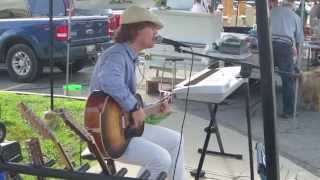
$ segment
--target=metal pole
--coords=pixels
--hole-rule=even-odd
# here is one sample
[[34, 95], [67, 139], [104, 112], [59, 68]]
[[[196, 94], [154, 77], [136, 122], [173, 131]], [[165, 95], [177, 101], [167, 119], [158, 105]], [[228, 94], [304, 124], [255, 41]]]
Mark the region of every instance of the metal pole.
[[[295, 84], [295, 89], [294, 106], [294, 111], [293, 118], [294, 128], [298, 128], [298, 121], [296, 120], [297, 106], [298, 96], [299, 86], [299, 82], [297, 78], [296, 77]], [[303, 46], [304, 42], [303, 42], [299, 44], [299, 48], [297, 60], [296, 65], [299, 70], [301, 67], [301, 62], [303, 57], [302, 52], [303, 54]], [[301, 5], [301, 10], [300, 15], [302, 23], [302, 27], [300, 28], [304, 28], [304, 22], [305, 4], [305, 0], [302, 0], [300, 1]]]
[[258, 41], [259, 51], [259, 58], [261, 70], [261, 90], [263, 111], [264, 131], [264, 136], [266, 151], [266, 170], [267, 180], [279, 180], [279, 161], [278, 157], [277, 136], [276, 117], [275, 94], [274, 77], [273, 75], [274, 71], [273, 50], [272, 52], [271, 36], [269, 26], [268, 0], [256, 0], [257, 26]]
[[70, 1], [68, 11], [68, 31], [67, 48], [67, 53], [66, 70], [66, 82], [65, 95], [69, 95], [69, 78], [70, 70], [69, 72], [70, 64], [70, 51], [71, 35], [71, 17], [73, 10], [73, 1]]
[[237, 28], [238, 24], [238, 20], [239, 12], [239, 8], [240, 0], [238, 0], [237, 9], [237, 10], [236, 14], [237, 12], [236, 17], [235, 25]]
[[54, 34], [53, 17], [53, 0], [49, 0], [49, 18], [50, 36], [49, 52], [50, 70], [50, 91], [51, 97], [50, 95], [51, 104], [50, 109], [53, 110], [54, 108], [54, 99], [53, 95], [54, 91], [53, 86], [54, 86], [53, 81], [53, 68], [54, 64], [53, 59], [53, 39]]
[[250, 180], [254, 180], [254, 169], [253, 156], [252, 143], [251, 118], [250, 112], [251, 114], [250, 107], [250, 92], [249, 79], [247, 78], [244, 80], [246, 81], [244, 85], [246, 93], [246, 97], [245, 101], [246, 107], [246, 117], [247, 121], [248, 137], [249, 156], [250, 168]]

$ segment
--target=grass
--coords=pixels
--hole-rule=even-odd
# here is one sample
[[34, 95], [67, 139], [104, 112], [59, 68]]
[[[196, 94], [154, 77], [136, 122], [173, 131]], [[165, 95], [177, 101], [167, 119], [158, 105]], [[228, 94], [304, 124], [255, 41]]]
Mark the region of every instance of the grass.
[[[30, 162], [28, 150], [25, 141], [33, 137], [39, 138], [41, 146], [41, 148], [46, 160], [53, 159], [57, 160], [59, 156], [53, 143], [49, 140], [44, 139], [33, 129], [26, 122], [21, 116], [17, 108], [17, 104], [21, 102], [25, 103], [37, 116], [42, 118], [47, 110], [49, 110], [50, 104], [50, 98], [36, 95], [20, 95], [13, 93], [0, 92], [0, 100], [1, 114], [0, 119], [6, 125], [7, 131], [7, 135], [6, 140], [14, 140], [19, 142], [22, 149], [23, 163], [28, 163]], [[69, 155], [74, 163], [76, 168], [81, 165], [80, 158], [81, 149], [83, 150], [86, 146], [85, 142], [81, 142], [79, 138], [65, 125], [61, 119], [58, 119], [58, 122], [54, 124], [56, 128], [52, 129], [57, 138]], [[80, 124], [83, 125], [83, 118], [85, 103], [85, 101], [66, 98], [55, 98], [54, 103], [55, 108], [63, 108], [71, 113], [72, 117]], [[155, 117], [153, 116], [146, 119], [146, 123], [157, 124], [165, 117]], [[54, 167], [61, 168], [61, 164], [57, 163]], [[25, 176], [24, 179], [34, 179], [33, 177]]]
[[[53, 143], [49, 140], [44, 139], [33, 129], [26, 122], [21, 116], [17, 108], [18, 103], [22, 102], [32, 109], [35, 114], [39, 117], [43, 117], [45, 112], [49, 109], [50, 105], [50, 101], [49, 97], [45, 97], [33, 95], [19, 95], [12, 93], [2, 93], [1, 91], [0, 96], [1, 116], [0, 118], [6, 126], [7, 130], [7, 135], [6, 140], [14, 140], [19, 142], [21, 146], [23, 158], [23, 163], [30, 163], [29, 153], [28, 149], [26, 145], [26, 140], [34, 137], [39, 138], [41, 146], [42, 151], [45, 156], [46, 161], [52, 159], [57, 160], [59, 156], [56, 148]], [[85, 145], [69, 128], [65, 126], [62, 120], [56, 123], [56, 127], [53, 131], [73, 162], [74, 162], [76, 167], [80, 167], [80, 148], [83, 149]], [[85, 104], [85, 101], [68, 99], [64, 98], [56, 98], [54, 102], [56, 108], [64, 108], [70, 112], [74, 118], [76, 120], [81, 124], [83, 124], [83, 112]], [[58, 162], [55, 166], [57, 168], [61, 167], [62, 164]], [[28, 177], [24, 177], [24, 179], [32, 179], [34, 178]]]

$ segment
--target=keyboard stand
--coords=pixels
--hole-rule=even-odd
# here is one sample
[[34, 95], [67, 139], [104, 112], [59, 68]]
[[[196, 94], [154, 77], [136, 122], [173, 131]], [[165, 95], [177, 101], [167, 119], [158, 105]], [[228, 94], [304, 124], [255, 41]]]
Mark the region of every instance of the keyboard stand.
[[[218, 107], [218, 104], [214, 103], [208, 103], [208, 107], [210, 114], [210, 119], [209, 126], [204, 129], [205, 133], [206, 131], [206, 136], [202, 150], [201, 148], [198, 149], [198, 153], [201, 153], [200, 162], [199, 160], [198, 168], [192, 171], [191, 170], [191, 174], [196, 180], [204, 176], [205, 172], [201, 170], [203, 169], [202, 168], [206, 154], [213, 155], [219, 155], [232, 158], [238, 159], [242, 159], [242, 155], [240, 154], [235, 154], [225, 153], [223, 146], [218, 124], [216, 119], [216, 115]], [[220, 152], [216, 151], [207, 150], [209, 144], [210, 138], [212, 133], [215, 133], [219, 148]]]
[[[216, 59], [232, 63], [239, 64], [244, 67], [248, 70], [249, 66], [250, 72], [239, 73], [245, 80], [244, 87], [245, 85], [246, 97], [245, 99], [246, 103], [246, 116], [248, 131], [248, 145], [249, 149], [250, 167], [250, 176], [251, 180], [254, 180], [253, 153], [252, 150], [252, 134], [251, 130], [250, 99], [249, 79], [250, 75], [251, 69], [254, 68], [260, 69], [260, 67], [254, 64], [246, 63], [241, 62], [241, 60], [246, 60], [253, 54], [247, 53], [240, 55], [233, 55], [225, 54], [217, 52], [209, 52], [210, 55], [208, 55], [197, 53], [183, 49], [182, 50], [179, 46], [175, 46], [175, 51], [182, 53], [186, 53], [208, 58], [212, 59]], [[198, 150], [201, 155], [197, 170], [192, 170], [191, 175], [195, 177], [195, 180], [197, 180], [205, 174], [202, 170], [202, 166], [204, 161], [205, 156], [208, 152], [210, 154], [221, 155], [238, 159], [242, 159], [242, 155], [233, 154], [225, 153], [222, 145], [222, 141], [220, 135], [217, 122], [215, 117], [219, 103], [211, 103], [208, 105], [210, 113], [210, 121], [209, 125], [205, 130], [207, 134], [203, 148]], [[218, 141], [220, 152], [208, 151], [207, 149], [211, 134], [211, 133], [215, 133]], [[211, 107], [214, 104], [214, 108]]]
[[[198, 149], [198, 152], [201, 153], [200, 162], [199, 160], [198, 168], [192, 171], [191, 170], [191, 175], [197, 180], [205, 175], [205, 172], [201, 170], [203, 169], [202, 168], [206, 154], [213, 155], [219, 155], [223, 156], [237, 159], [241, 160], [243, 156], [239, 154], [235, 154], [225, 153], [223, 146], [222, 141], [219, 130], [218, 124], [216, 119], [216, 115], [218, 108], [219, 103], [208, 103], [208, 107], [210, 114], [210, 121], [209, 126], [205, 128], [206, 136], [204, 144], [202, 149]], [[251, 180], [254, 180], [253, 154], [252, 147], [252, 134], [251, 130], [250, 101], [250, 92], [248, 78], [245, 78], [245, 83], [243, 84], [244, 88], [245, 95], [246, 113], [246, 117], [248, 129], [248, 140], [250, 167], [250, 176]], [[220, 152], [207, 150], [211, 134], [211, 133], [215, 133], [217, 139]]]

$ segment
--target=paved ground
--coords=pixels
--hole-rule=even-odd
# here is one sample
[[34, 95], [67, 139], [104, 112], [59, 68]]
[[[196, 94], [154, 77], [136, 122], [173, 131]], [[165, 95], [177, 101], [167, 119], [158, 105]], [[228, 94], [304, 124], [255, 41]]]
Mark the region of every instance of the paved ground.
[[[298, 123], [296, 128], [291, 119], [287, 120], [279, 118], [277, 123], [278, 127], [279, 149], [282, 155], [286, 157], [315, 174], [315, 175], [320, 176], [320, 161], [318, 139], [319, 135], [318, 127], [320, 126], [319, 117], [320, 113], [316, 112], [308, 112], [300, 110], [297, 119]], [[220, 110], [217, 116], [219, 122], [226, 127], [230, 128], [242, 134], [246, 134], [247, 128], [245, 117], [244, 102], [241, 98], [240, 92], [230, 100], [230, 104], [221, 106]], [[261, 109], [261, 103], [257, 103], [253, 108], [255, 111], [252, 115], [252, 127], [253, 135], [255, 140], [263, 141], [263, 125]], [[195, 116], [208, 119], [208, 115], [204, 111], [206, 107], [204, 104], [198, 103], [191, 103], [190, 108], [190, 112]], [[257, 97], [253, 94], [252, 103], [259, 101]], [[279, 109], [282, 108], [278, 104]]]
[[[317, 128], [320, 127], [319, 113], [300, 111], [298, 118], [298, 128], [293, 127], [292, 122], [288, 120], [278, 119], [278, 127], [279, 147], [281, 154], [281, 179], [293, 179], [296, 175], [299, 179], [314, 180], [319, 179], [320, 173], [320, 157], [318, 152], [320, 152], [319, 139], [320, 133]], [[246, 126], [244, 104], [240, 90], [228, 99], [228, 105], [222, 105], [219, 109], [217, 116], [219, 122], [224, 145], [227, 152], [240, 153], [244, 155], [244, 159], [242, 161], [211, 156], [207, 157], [205, 162], [204, 169], [208, 171], [208, 179], [249, 179], [248, 152], [246, 137]], [[185, 148], [186, 154], [186, 165], [187, 169], [192, 169], [196, 166], [199, 159], [196, 149], [202, 145], [204, 138], [203, 128], [208, 124], [209, 115], [206, 104], [192, 102], [189, 106], [188, 115], [186, 121], [184, 133], [186, 144]], [[0, 71], [0, 90], [19, 90], [32, 92], [49, 93], [49, 82], [48, 73], [44, 73], [43, 77], [33, 83], [16, 83], [9, 80], [6, 72]], [[263, 141], [263, 136], [261, 110], [261, 105], [259, 102], [259, 90], [253, 87], [252, 90], [252, 105], [253, 103], [252, 124], [253, 136], [256, 141]], [[175, 101], [173, 115], [168, 119], [161, 124], [179, 131], [183, 113], [184, 101]], [[87, 96], [87, 87], [92, 69], [92, 66], [71, 77], [71, 82], [83, 84], [83, 91], [78, 95]], [[58, 71], [54, 74], [55, 82], [55, 94], [63, 94], [62, 86], [65, 82], [65, 76]], [[217, 149], [217, 145], [214, 136], [212, 136], [210, 149]], [[145, 92], [144, 83], [140, 83], [139, 92]], [[153, 75], [148, 72], [144, 76], [148, 78]], [[146, 97], [146, 99], [152, 100], [152, 97]], [[130, 170], [130, 174], [136, 172]]]
[[[19, 83], [11, 81], [7, 72], [3, 70], [0, 71], [0, 90], [17, 91], [37, 92], [42, 93], [50, 93], [50, 77], [49, 68], [45, 68], [43, 73], [41, 77], [36, 80], [32, 83]], [[82, 96], [86, 96], [87, 92], [87, 89], [90, 77], [92, 71], [92, 67], [88, 67], [80, 71], [80, 72], [70, 76], [70, 83], [82, 84], [83, 88], [80, 94]], [[63, 89], [63, 85], [64, 85], [66, 81], [65, 74], [61, 73], [58, 69], [54, 69], [53, 80], [54, 78], [54, 93], [57, 94], [62, 94], [64, 93]]]

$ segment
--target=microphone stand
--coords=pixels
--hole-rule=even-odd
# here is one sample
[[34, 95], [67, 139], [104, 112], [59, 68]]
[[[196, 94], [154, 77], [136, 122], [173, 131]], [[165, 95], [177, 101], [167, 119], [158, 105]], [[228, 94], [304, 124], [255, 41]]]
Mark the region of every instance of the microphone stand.
[[[254, 180], [254, 165], [253, 160], [252, 139], [251, 122], [251, 118], [250, 111], [251, 113], [250, 106], [250, 95], [249, 82], [249, 78], [251, 71], [252, 68], [260, 69], [260, 67], [256, 65], [251, 64], [237, 61], [233, 60], [230, 58], [224, 58], [226, 59], [221, 59], [222, 61], [241, 65], [241, 68], [249, 68], [249, 73], [244, 74], [240, 73], [240, 75], [245, 79], [244, 88], [245, 86], [246, 96], [245, 100], [246, 108], [246, 114], [248, 134], [248, 140], [249, 154], [250, 172], [250, 176], [251, 180]], [[202, 174], [203, 177], [204, 173], [201, 169], [203, 164], [204, 158], [206, 151], [206, 146], [205, 145], [205, 149], [200, 153], [202, 153], [197, 170], [195, 171], [197, 172], [192, 172], [192, 175], [194, 175], [196, 180], [198, 180]], [[177, 46], [174, 46], [175, 51], [181, 53], [185, 53], [195, 55], [212, 59], [217, 59], [217, 57], [212, 56], [204, 54], [198, 53], [183, 49], [180, 48], [182, 47], [175, 45]], [[209, 141], [209, 138], [205, 138], [208, 139]], [[208, 141], [207, 143], [204, 144], [208, 144]]]

